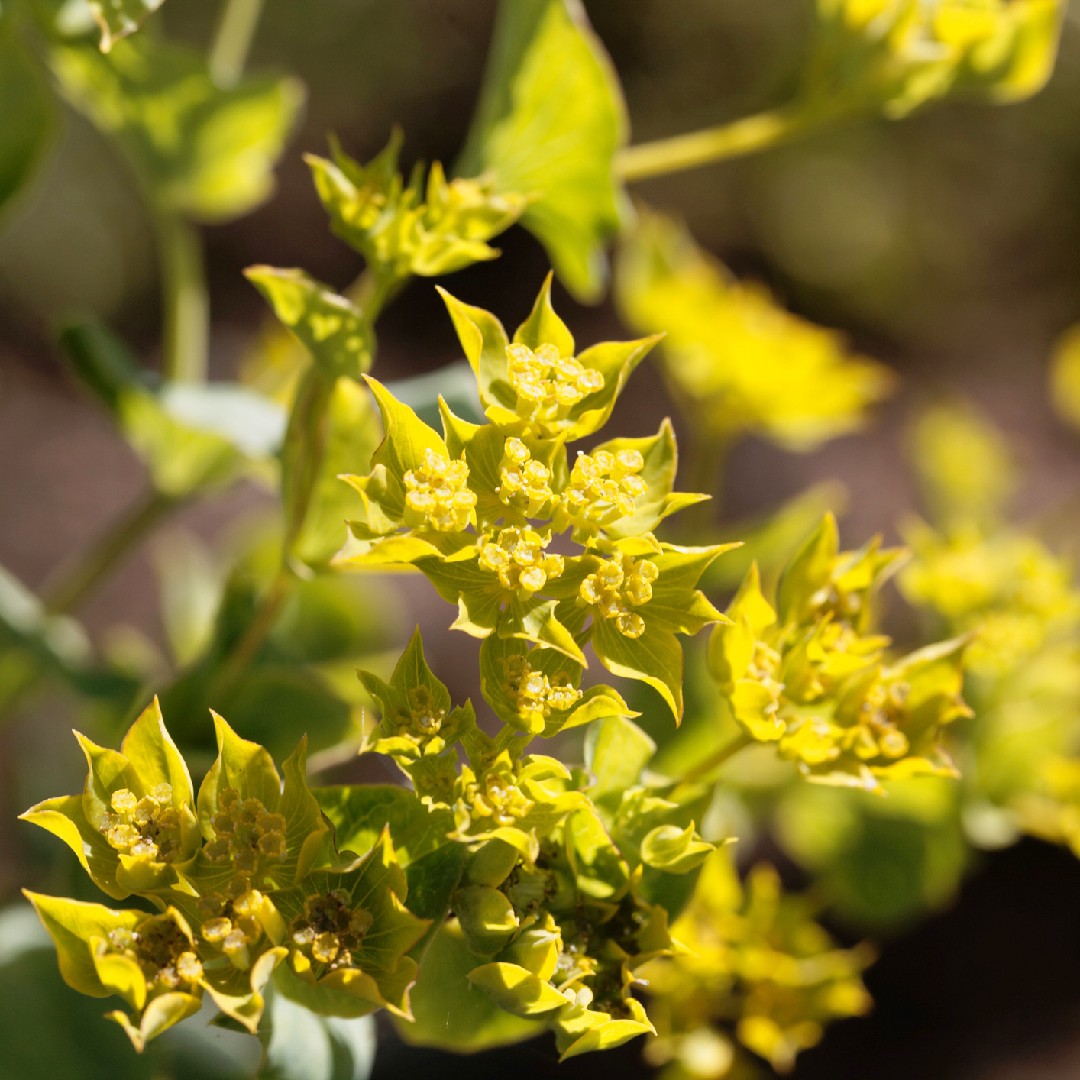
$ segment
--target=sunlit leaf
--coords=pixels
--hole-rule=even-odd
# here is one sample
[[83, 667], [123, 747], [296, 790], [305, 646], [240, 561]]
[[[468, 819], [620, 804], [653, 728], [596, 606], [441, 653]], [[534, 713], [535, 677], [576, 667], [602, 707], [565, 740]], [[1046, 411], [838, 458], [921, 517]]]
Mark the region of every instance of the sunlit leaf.
[[618, 229], [624, 200], [614, 175], [613, 156], [625, 138], [624, 107], [613, 67], [590, 30], [578, 0], [503, 0], [483, 93], [458, 171], [471, 176], [491, 171], [500, 190], [532, 197], [522, 221], [544, 243], [562, 281], [582, 299], [598, 300], [607, 279], [604, 245]]
[[300, 86], [293, 80], [261, 76], [245, 79], [226, 90], [213, 83], [201, 52], [140, 38], [116, 43], [107, 59], [93, 48], [58, 44], [50, 56], [64, 94], [74, 106], [119, 141], [156, 200], [169, 209], [206, 221], [224, 221], [246, 213], [267, 198], [273, 187], [272, 170], [296, 119], [302, 99]]
[[284, 416], [278, 407], [255, 393], [230, 385], [192, 386], [154, 383], [134, 362], [123, 345], [101, 325], [69, 326], [60, 337], [73, 371], [103, 404], [126, 439], [150, 470], [156, 489], [165, 495], [183, 497], [199, 489], [223, 485], [236, 478], [250, 459], [266, 458], [277, 449], [283, 436]]

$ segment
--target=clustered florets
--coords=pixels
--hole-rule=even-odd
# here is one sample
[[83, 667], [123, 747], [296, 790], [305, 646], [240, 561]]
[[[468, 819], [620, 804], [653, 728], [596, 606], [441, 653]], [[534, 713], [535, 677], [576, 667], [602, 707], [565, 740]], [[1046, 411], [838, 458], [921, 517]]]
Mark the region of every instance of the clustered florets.
[[461, 460], [452, 461], [427, 448], [421, 466], [404, 473], [405, 499], [405, 521], [409, 526], [441, 532], [460, 532], [469, 525], [476, 503], [476, 496], [467, 486], [469, 471], [467, 464]]
[[601, 618], [614, 620], [619, 633], [634, 640], [644, 634], [645, 626], [643, 618], [631, 609], [647, 604], [652, 597], [652, 586], [659, 576], [659, 571], [655, 564], [646, 558], [636, 560], [624, 553], [602, 562], [595, 572], [584, 578], [579, 589], [580, 598], [595, 609]]
[[371, 929], [374, 919], [370, 912], [362, 908], [350, 906], [348, 894], [344, 890], [336, 889], [325, 895], [316, 895], [305, 898], [303, 915], [294, 920], [291, 929], [291, 940], [303, 952], [317, 962], [333, 968], [353, 965], [353, 951], [360, 949], [365, 934]]
[[199, 899], [198, 908], [203, 919], [200, 929], [200, 935], [204, 941], [219, 948], [238, 966], [247, 967], [249, 960], [249, 947], [258, 943], [264, 932], [257, 918], [265, 900], [264, 894], [250, 887], [250, 879], [242, 875], [230, 880], [227, 893], [218, 892]]
[[614, 453], [602, 449], [591, 455], [579, 453], [570, 474], [569, 484], [562, 497], [565, 509], [571, 520], [596, 527], [601, 527], [621, 517], [627, 517], [635, 513], [636, 501], [646, 493], [647, 487], [640, 474], [644, 466], [644, 458], [637, 449], [624, 449]]
[[530, 527], [507, 526], [481, 538], [479, 549], [479, 563], [482, 568], [496, 574], [501, 585], [506, 591], [530, 594], [543, 590], [549, 581], [560, 576], [564, 569], [564, 558], [557, 554], [548, 554], [545, 550], [550, 542], [550, 536], [545, 536]]
[[550, 422], [564, 419], [571, 409], [586, 397], [603, 389], [604, 377], [600, 372], [587, 368], [575, 357], [561, 355], [556, 345], [544, 343], [534, 350], [522, 344], [511, 344], [506, 348], [510, 380], [522, 411], [531, 421]]
[[98, 958], [113, 955], [120, 955], [132, 960], [137, 964], [146, 982], [148, 991], [173, 990], [184, 985], [191, 986], [199, 982], [203, 974], [202, 965], [193, 949], [191, 940], [172, 916], [150, 916], [132, 929], [121, 928], [112, 929], [97, 945]]
[[252, 873], [262, 861], [279, 861], [285, 857], [286, 850], [285, 833], [286, 823], [283, 814], [269, 812], [259, 798], [251, 797], [242, 799], [235, 789], [227, 787], [220, 792], [217, 812], [211, 821], [216, 838], [207, 843], [205, 850], [208, 858], [215, 862], [229, 862], [242, 872]]
[[503, 665], [507, 690], [519, 713], [526, 715], [536, 715], [545, 720], [554, 712], [563, 712], [572, 708], [583, 696], [582, 691], [574, 686], [568, 672], [562, 671], [550, 677], [542, 672], [533, 669], [525, 655], [517, 654], [506, 658]]
[[157, 784], [149, 794], [140, 798], [127, 788], [116, 790], [110, 798], [111, 813], [107, 813], [101, 824], [101, 831], [112, 848], [140, 860], [169, 862], [178, 854], [180, 843], [180, 816], [173, 804], [173, 789], [168, 783]]
[[551, 487], [552, 471], [542, 462], [533, 458], [530, 449], [523, 441], [515, 437], [508, 437], [505, 441], [499, 476], [500, 480], [497, 493], [501, 501], [508, 507], [526, 517], [534, 518], [542, 514], [554, 497]]

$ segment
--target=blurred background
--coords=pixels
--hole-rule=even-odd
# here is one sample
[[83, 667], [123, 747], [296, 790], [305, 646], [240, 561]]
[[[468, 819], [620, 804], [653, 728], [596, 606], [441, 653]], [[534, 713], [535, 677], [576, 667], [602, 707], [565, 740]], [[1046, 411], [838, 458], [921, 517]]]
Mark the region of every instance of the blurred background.
[[[905, 456], [907, 424], [919, 402], [957, 395], [976, 400], [1006, 432], [1026, 471], [1020, 511], [1033, 514], [1077, 492], [1080, 445], [1047, 402], [1047, 365], [1056, 340], [1080, 317], [1080, 21], [1069, 19], [1054, 77], [1034, 100], [1002, 108], [945, 102], [901, 122], [855, 121], [764, 154], [634, 186], [632, 194], [685, 220], [697, 239], [741, 276], [766, 283], [794, 313], [845, 333], [859, 351], [887, 363], [903, 381], [867, 430], [801, 456], [749, 438], [735, 448], [725, 481], [723, 508], [731, 521], [762, 512], [824, 479], [846, 487], [843, 535], [850, 546], [879, 531], [891, 541], [916, 499]], [[123, 163], [85, 120], [66, 110], [36, 180], [0, 222], [0, 564], [36, 591], [143, 491], [143, 470], [92, 402], [67, 377], [53, 344], [57, 321], [70, 313], [91, 311], [118, 330], [148, 367], [156, 365], [160, 321], [153, 238]], [[342, 289], [359, 270], [356, 255], [330, 235], [301, 154], [325, 151], [329, 132], [360, 161], [382, 149], [395, 123], [405, 132], [404, 161], [453, 161], [464, 140], [480, 82], [495, 9], [493, 1], [268, 0], [253, 52], [251, 68], [291, 72], [308, 87], [307, 109], [279, 170], [277, 192], [261, 209], [237, 222], [204, 230], [213, 320], [211, 378], [234, 379], [265, 320], [266, 306], [240, 272], [253, 263], [296, 266]], [[842, 1022], [798, 1062], [794, 1076], [1006, 1080], [1080, 1077], [1080, 863], [1065, 850], [1029, 840], [983, 860], [951, 907], [886, 943], [866, 982], [877, 1004], [871, 1017]], [[676, 12], [660, 0], [584, 4], [623, 81], [635, 143], [739, 117], [784, 102], [801, 72], [810, 5], [789, 0], [684, 0]], [[31, 802], [80, 786], [84, 768], [69, 730], [74, 704], [59, 691], [27, 697], [0, 733], [0, 907], [25, 887], [61, 889], [50, 842], [14, 819]], [[155, 562], [170, 558], [166, 533], [179, 529], [214, 543], [237, 533], [271, 498], [247, 484], [181, 512], [159, 537], [93, 593], [78, 613], [90, 632], [123, 643], [127, 626], [158, 647], [164, 643]], [[414, 280], [381, 320], [375, 374], [384, 380], [434, 370], [458, 358], [456, 341], [430, 280]], [[532, 1075], [646, 1074], [637, 1045], [558, 1069], [547, 1043], [460, 1060], [402, 1048], [388, 1031], [376, 1062], [376, 1077], [427, 1067], [440, 1076], [496, 1076], [511, 1067]], [[453, 293], [515, 322], [523, 318], [547, 267], [542, 248], [520, 228], [499, 239], [503, 258], [454, 275]], [[643, 436], [670, 410], [660, 377], [644, 365], [620, 405], [612, 430]], [[445, 627], [445, 608], [425, 607], [426, 590], [394, 586], [377, 617], [403, 643], [414, 621]], [[580, 342], [625, 336], [611, 303], [582, 308], [560, 290], [555, 301]], [[219, 9], [211, 0], [172, 1], [158, 14], [171, 37], [205, 42]], [[452, 677], [461, 635], [430, 634], [431, 665], [462, 695], [474, 690]], [[69, 993], [72, 1010], [101, 1010]]]

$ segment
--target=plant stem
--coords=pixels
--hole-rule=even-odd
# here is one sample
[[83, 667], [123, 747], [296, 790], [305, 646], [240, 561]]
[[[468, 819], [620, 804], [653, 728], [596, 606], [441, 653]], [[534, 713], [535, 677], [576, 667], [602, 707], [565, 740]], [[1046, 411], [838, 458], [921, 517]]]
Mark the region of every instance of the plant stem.
[[244, 69], [263, 6], [263, 0], [224, 0], [220, 18], [210, 50], [208, 61], [211, 78], [220, 87], [231, 87], [237, 83]]
[[707, 776], [721, 765], [734, 756], [753, 742], [752, 738], [744, 733], [740, 733], [712, 754], [687, 771], [676, 783], [681, 784], [693, 782]]
[[[616, 158], [616, 172], [625, 181], [631, 182], [682, 171], [767, 149], [786, 141], [810, 126], [811, 121], [805, 112], [780, 109], [764, 112], [732, 122], [623, 149]], [[812, 123], [817, 123], [819, 118], [815, 116]]]
[[50, 614], [64, 614], [76, 608], [92, 590], [113, 571], [119, 562], [178, 505], [178, 501], [157, 491], [151, 491], [140, 499], [110, 525], [84, 556], [66, 570], [62, 567], [54, 582], [46, 586], [42, 601], [46, 612]]
[[152, 205], [152, 215], [156, 233], [162, 286], [163, 328], [163, 374], [169, 381], [205, 382], [208, 368], [209, 306], [204, 276], [201, 242], [196, 228], [171, 209]]
[[[294, 506], [286, 508], [287, 520], [280, 567], [260, 602], [246, 630], [225, 660], [213, 686], [213, 694], [217, 695], [228, 689], [243, 670], [254, 658], [272, 630], [296, 579], [292, 569], [292, 546], [301, 534], [310, 503], [326, 443], [326, 415], [334, 384], [327, 385], [317, 379], [303, 380], [290, 417], [290, 430], [297, 426], [304, 428], [307, 460], [302, 463], [303, 476], [298, 480]], [[350, 297], [361, 306], [369, 322], [373, 324], [381, 309], [404, 283], [402, 279], [386, 280], [366, 271], [349, 290]]]

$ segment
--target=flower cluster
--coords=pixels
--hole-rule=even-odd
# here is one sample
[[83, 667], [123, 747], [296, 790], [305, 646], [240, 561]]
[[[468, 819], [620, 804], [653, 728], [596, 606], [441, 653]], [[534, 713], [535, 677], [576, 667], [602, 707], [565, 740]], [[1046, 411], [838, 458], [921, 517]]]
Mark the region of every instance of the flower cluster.
[[[712, 848], [697, 833], [683, 806], [655, 796], [623, 795], [623, 803], [604, 798], [601, 778], [616, 766], [632, 786], [635, 778], [616, 742], [627, 734], [629, 708], [610, 687], [575, 688], [581, 670], [558, 651], [492, 635], [481, 646], [482, 691], [506, 724], [494, 739], [477, 729], [470, 705], [452, 708], [448, 690], [430, 671], [417, 634], [387, 683], [366, 672], [362, 677], [382, 717], [364, 745], [392, 757], [408, 778], [427, 814], [402, 826], [409, 837], [427, 831], [436, 848], [419, 860], [440, 858], [448, 843], [463, 854], [447, 902], [447, 920], [430, 946], [440, 958], [451, 952], [469, 980], [457, 993], [483, 993], [499, 1015], [550, 1026], [563, 1057], [613, 1046], [654, 1028], [633, 990], [641, 984], [637, 972], [649, 959], [673, 953], [666, 909], [654, 896], [693, 871]], [[614, 723], [611, 752], [594, 757], [595, 779], [580, 776], [552, 757], [521, 752], [530, 737], [594, 720]], [[439, 727], [438, 737], [408, 738], [397, 718], [418, 693], [442, 716], [458, 718]], [[422, 968], [414, 994], [419, 1015], [444, 1008], [446, 989], [440, 977]], [[350, 828], [360, 789], [345, 789], [323, 802], [332, 819]], [[340, 947], [336, 936], [325, 938], [328, 952]], [[345, 912], [333, 916], [346, 926]]]
[[684, 227], [654, 212], [643, 212], [620, 253], [619, 300], [629, 324], [641, 331], [667, 331], [661, 350], [666, 379], [698, 431], [726, 440], [751, 431], [791, 449], [807, 449], [862, 426], [869, 407], [886, 397], [894, 381], [884, 366], [851, 353], [839, 335], [807, 322], [783, 310], [764, 289], [741, 283], [696, 244]]
[[[361, 497], [360, 513], [350, 522], [351, 538], [336, 560], [340, 566], [360, 568], [397, 564], [419, 568], [460, 612], [453, 626], [481, 638], [514, 639], [564, 654], [568, 688], [576, 688], [587, 640], [609, 670], [653, 685], [677, 717], [681, 714], [681, 649], [676, 635], [694, 633], [723, 617], [696, 587], [699, 578], [724, 547], [683, 548], [657, 540], [653, 530], [670, 514], [703, 497], [674, 493], [676, 446], [669, 423], [652, 438], [614, 439], [569, 462], [565, 444], [592, 434], [605, 423], [629, 375], [656, 339], [598, 345], [578, 353], [571, 333], [551, 307], [549, 279], [528, 318], [511, 338], [492, 315], [443, 294], [464, 351], [476, 374], [480, 399], [489, 423], [476, 426], [457, 417], [442, 402], [443, 434], [437, 434], [375, 380], [367, 379], [381, 410], [385, 433], [368, 475], [345, 477]], [[501, 697], [494, 706], [504, 722], [517, 723], [528, 712], [531, 726], [544, 711], [521, 705], [504, 712]]]
[[780, 756], [795, 761], [810, 779], [877, 790], [881, 778], [929, 774], [955, 775], [955, 770], [939, 739], [944, 726], [970, 713], [961, 696], [963, 639], [948, 640], [894, 660], [885, 655], [890, 639], [871, 632], [873, 593], [902, 553], [880, 549], [875, 541], [856, 552], [840, 552], [835, 521], [829, 516], [781, 575], [775, 607], [762, 593], [756, 568], [752, 568], [728, 610], [731, 624], [717, 627], [710, 642], [709, 663], [735, 721], [749, 739], [775, 743]]
[[1021, 831], [1075, 846], [1076, 794], [1075, 778], [1080, 747], [1080, 599], [1073, 560], [1052, 550], [1041, 532], [1012, 522], [1005, 511], [1021, 473], [1001, 435], [974, 410], [941, 405], [921, 415], [912, 440], [929, 521], [911, 521], [904, 534], [914, 557], [898, 578], [901, 590], [937, 632], [968, 636], [966, 692], [978, 716], [960, 764], [965, 777], [960, 796], [973, 842], [997, 844]]
[[327, 822], [304, 779], [304, 745], [284, 765], [284, 782], [264, 748], [241, 739], [217, 716], [218, 756], [195, 796], [184, 762], [166, 731], [156, 700], [134, 723], [117, 754], [82, 740], [90, 767], [84, 795], [47, 800], [22, 815], [68, 842], [99, 887], [117, 900], [135, 894], [158, 909], [158, 914], [27, 893], [56, 943], [62, 974], [72, 987], [95, 996], [118, 994], [131, 1011], [110, 1012], [140, 1050], [149, 1040], [198, 1010], [205, 992], [226, 1015], [254, 1033], [264, 1010], [263, 990], [272, 977], [277, 991], [330, 1015], [357, 1016], [384, 1006], [408, 1015], [407, 987], [415, 980], [416, 963], [406, 955], [428, 926], [404, 908], [405, 880], [386, 832], [362, 858], [334, 851]]
[[362, 254], [377, 273], [392, 281], [409, 275], [432, 276], [444, 274], [499, 255], [487, 242], [510, 226], [524, 211], [528, 202], [524, 197], [495, 190], [489, 179], [447, 179], [441, 165], [433, 164], [424, 183], [423, 168], [417, 168], [407, 180], [397, 171], [402, 138], [396, 132], [387, 147], [367, 165], [360, 165], [334, 144], [331, 161], [310, 154], [307, 158], [317, 190], [335, 233]]
[[845, 110], [876, 106], [890, 117], [902, 116], [929, 101], [953, 93], [971, 94], [1006, 102], [1026, 98], [1042, 87], [1053, 68], [1064, 10], [1061, 0], [897, 0], [818, 0], [818, 49], [803, 91], [809, 104]]
[[646, 1048], [649, 1059], [657, 1064], [670, 1063], [670, 1077], [692, 1076], [712, 1080], [729, 1075], [737, 1054], [725, 1031], [732, 1031], [738, 1042], [782, 1071], [790, 1069], [798, 1052], [819, 1042], [829, 1021], [866, 1012], [871, 1002], [858, 974], [872, 959], [865, 948], [841, 950], [832, 943], [805, 899], [781, 892], [778, 876], [768, 865], [756, 865], [744, 885], [739, 883], [726, 850], [710, 855], [691, 904], [672, 926], [672, 934], [686, 949], [675, 959], [659, 959], [646, 967], [650, 1009], [660, 1036]]

